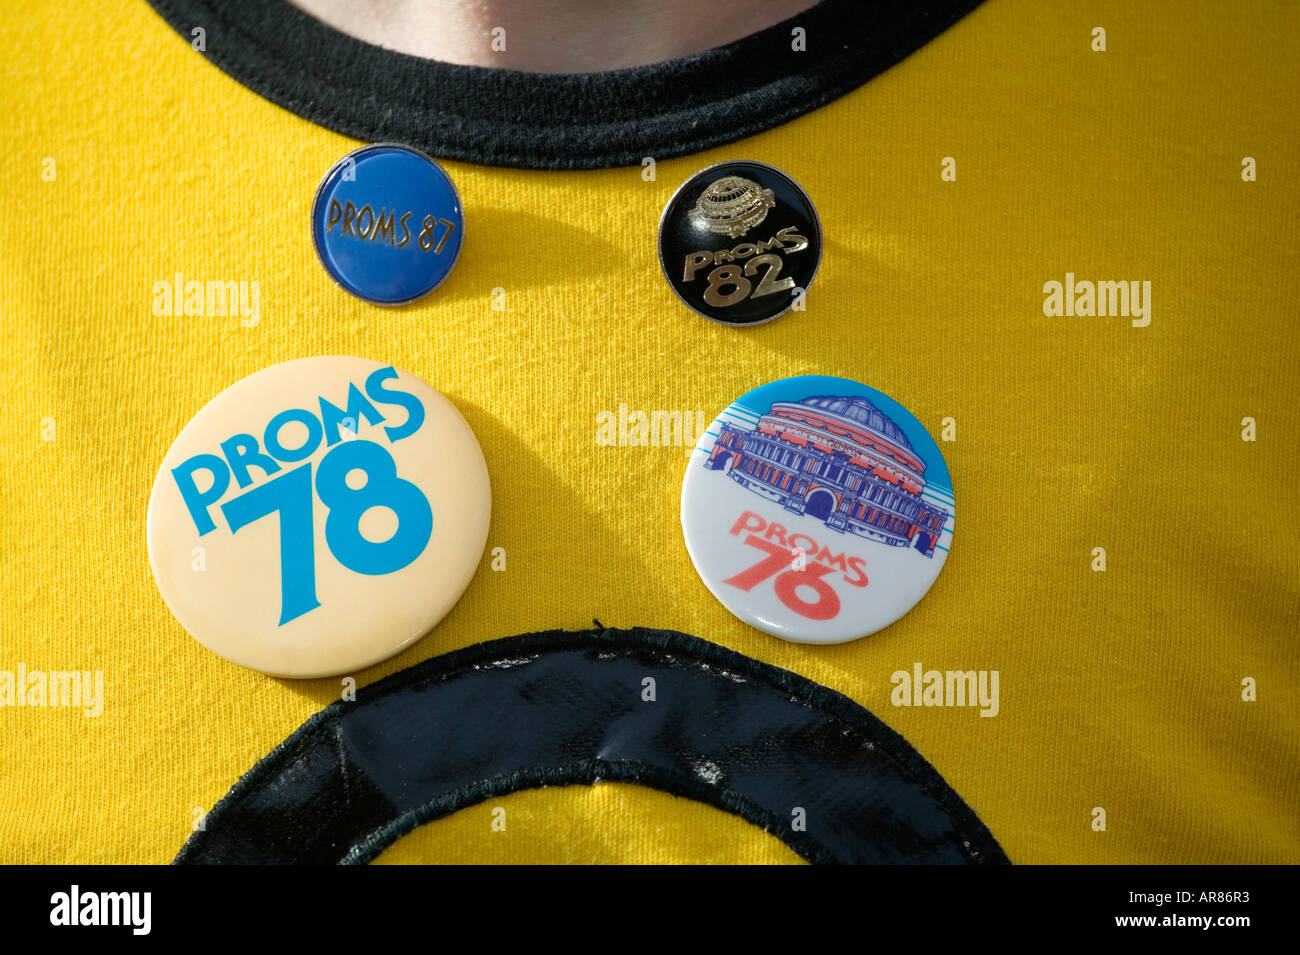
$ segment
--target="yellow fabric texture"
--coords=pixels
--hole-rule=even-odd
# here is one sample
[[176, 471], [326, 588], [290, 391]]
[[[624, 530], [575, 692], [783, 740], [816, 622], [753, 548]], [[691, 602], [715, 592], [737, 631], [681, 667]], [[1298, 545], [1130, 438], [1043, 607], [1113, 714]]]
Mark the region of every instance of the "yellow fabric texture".
[[625, 783], [600, 783], [588, 786], [527, 790], [468, 808], [437, 822], [421, 826], [379, 855], [375, 863], [388, 865], [427, 861], [455, 864], [513, 864], [521, 862], [560, 864], [622, 864], [632, 862], [663, 864], [751, 864], [802, 863], [800, 857], [773, 836], [768, 836], [738, 816], [659, 791]]
[[[1300, 718], [1296, 704], [1300, 587], [1295, 459], [1300, 448], [1296, 122], [1300, 13], [1293, 3], [989, 2], [889, 72], [836, 102], [763, 135], [656, 166], [575, 173], [517, 171], [446, 162], [466, 206], [465, 250], [450, 279], [428, 299], [395, 311], [369, 305], [336, 288], [317, 261], [307, 224], [321, 175], [357, 143], [269, 104], [206, 62], [142, 3], [87, 2], [17, 6], [0, 19], [5, 175], [0, 177], [4, 374], [0, 378], [0, 669], [103, 670], [105, 705], [98, 719], [67, 708], [0, 708], [0, 862], [167, 862], [235, 780], [341, 690], [339, 679], [293, 683], [242, 669], [203, 649], [170, 616], [151, 580], [144, 540], [147, 494], [171, 438], [210, 397], [251, 372], [302, 355], [349, 354], [388, 361], [448, 394], [477, 433], [493, 478], [494, 510], [488, 548], [505, 548], [506, 570], [483, 567], [450, 617], [405, 654], [356, 676], [362, 686], [437, 653], [536, 629], [642, 625], [686, 631], [838, 689], [899, 730], [971, 805], [1015, 862], [1300, 862]], [[597, 445], [597, 415], [620, 408], [717, 411], [759, 383], [805, 372], [856, 378], [906, 404], [937, 438], [952, 417], [957, 440], [942, 443], [960, 510], [951, 557], [930, 594], [898, 623], [862, 641], [827, 647], [790, 644], [751, 629], [721, 608], [698, 579], [683, 545], [677, 510], [686, 449]], [[802, 311], [747, 331], [705, 322], [673, 297], [656, 260], [657, 217], [674, 188], [700, 167], [729, 158], [761, 159], [790, 173], [814, 198], [825, 230], [824, 260]], [[636, 787], [602, 785], [517, 794], [428, 825], [390, 848], [382, 861], [788, 861], [794, 856], [771, 836], [714, 809]], [[924, 667], [1000, 671], [1000, 712], [890, 705], [891, 673]], [[179, 272], [189, 278], [260, 282], [260, 322], [246, 328], [239, 317], [155, 317], [150, 290]], [[1077, 279], [1151, 281], [1151, 320], [1044, 315], [1044, 283]], [[491, 830], [494, 805], [506, 807], [506, 831]], [[1243, 157], [1257, 160], [1257, 181], [1242, 181]], [[1096, 26], [1106, 29], [1106, 52], [1091, 50]], [[943, 158], [955, 159], [956, 181], [941, 179]]]

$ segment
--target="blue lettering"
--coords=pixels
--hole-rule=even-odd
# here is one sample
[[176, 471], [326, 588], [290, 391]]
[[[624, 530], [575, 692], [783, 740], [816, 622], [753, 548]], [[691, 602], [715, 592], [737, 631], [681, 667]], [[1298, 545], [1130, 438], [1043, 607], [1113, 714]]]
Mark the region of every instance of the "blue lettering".
[[368, 401], [355, 384], [350, 383], [346, 410], [342, 410], [321, 397], [319, 402], [326, 444], [331, 446], [340, 440], [338, 424], [346, 418], [352, 419], [352, 432], [359, 433], [359, 422], [363, 418], [372, 426], [376, 426], [385, 420], [382, 414]]
[[[228, 488], [230, 481], [230, 473], [225, 461], [213, 454], [197, 454], [170, 471], [200, 535], [205, 535], [216, 528], [208, 512], [209, 506], [219, 500]], [[205, 470], [213, 475], [212, 487], [207, 492], [200, 492], [194, 480], [194, 471]]]
[[[314, 453], [322, 439], [322, 426], [319, 420], [309, 412], [301, 409], [289, 409], [276, 415], [267, 426], [264, 436], [264, 444], [267, 450], [279, 460], [288, 463], [306, 459]], [[286, 449], [279, 443], [279, 432], [284, 425], [293, 421], [299, 421], [309, 429], [307, 439], [301, 447], [293, 450]]]
[[384, 429], [390, 441], [395, 442], [416, 432], [422, 425], [425, 418], [425, 413], [422, 403], [413, 394], [384, 388], [383, 383], [386, 379], [398, 378], [398, 372], [391, 366], [374, 371], [367, 379], [365, 389], [368, 396], [377, 403], [399, 405], [407, 411], [407, 421], [399, 427], [388, 427]]
[[273, 458], [260, 452], [256, 438], [247, 434], [237, 434], [221, 443], [220, 447], [240, 488], [247, 488], [253, 482], [248, 473], [248, 466], [256, 466], [262, 469], [267, 476], [279, 472], [280, 468]]

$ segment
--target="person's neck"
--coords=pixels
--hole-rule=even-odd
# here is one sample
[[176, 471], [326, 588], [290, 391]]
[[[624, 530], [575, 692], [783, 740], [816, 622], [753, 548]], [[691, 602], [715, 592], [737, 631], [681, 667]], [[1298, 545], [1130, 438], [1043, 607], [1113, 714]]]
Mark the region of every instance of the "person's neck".
[[549, 73], [595, 72], [662, 62], [727, 44], [760, 31], [815, 5], [818, 0], [365, 0], [289, 0], [295, 6], [336, 29], [362, 41], [404, 53], [457, 64]]

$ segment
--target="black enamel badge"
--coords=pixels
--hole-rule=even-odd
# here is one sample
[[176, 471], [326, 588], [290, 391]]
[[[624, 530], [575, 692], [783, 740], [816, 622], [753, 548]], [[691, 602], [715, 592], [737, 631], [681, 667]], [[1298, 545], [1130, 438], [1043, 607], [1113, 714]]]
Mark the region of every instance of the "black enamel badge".
[[709, 319], [731, 325], [755, 325], [770, 321], [800, 303], [817, 270], [822, 248], [820, 223], [810, 198], [794, 180], [772, 166], [752, 161], [731, 161], [708, 167], [688, 179], [669, 200], [661, 219], [659, 235], [660, 261], [671, 287], [690, 308]]

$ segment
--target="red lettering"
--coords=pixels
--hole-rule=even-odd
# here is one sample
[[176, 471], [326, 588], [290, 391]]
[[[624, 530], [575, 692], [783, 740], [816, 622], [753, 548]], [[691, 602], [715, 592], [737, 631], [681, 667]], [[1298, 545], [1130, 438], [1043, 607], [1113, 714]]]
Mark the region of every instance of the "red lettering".
[[730, 531], [732, 535], [739, 536], [742, 531], [761, 531], [767, 526], [767, 522], [762, 518], [753, 512], [745, 511], [740, 517]]
[[[806, 554], [815, 554], [817, 551], [817, 546], [815, 542], [811, 537], [801, 534], [794, 534], [789, 536], [788, 545], [791, 547], [798, 547], [803, 550]], [[797, 543], [799, 539], [807, 541], [806, 545]]]
[[865, 569], [865, 559], [858, 557], [849, 557], [848, 562], [853, 572], [856, 572], [856, 578], [852, 578], [846, 573], [843, 579], [851, 585], [859, 588], [868, 586], [868, 578]]
[[[781, 574], [774, 582], [774, 588], [777, 596], [788, 608], [804, 617], [815, 620], [831, 620], [838, 614], [841, 606], [838, 596], [833, 589], [822, 577], [832, 571], [830, 567], [816, 563], [809, 563], [803, 573], [792, 571]], [[811, 588], [817, 595], [817, 601], [807, 601], [800, 597], [796, 589], [802, 586]]]
[[[831, 620], [838, 614], [841, 606], [838, 596], [828, 582], [821, 578], [833, 571], [832, 567], [812, 562], [803, 570], [786, 569], [789, 565], [789, 558], [782, 547], [751, 533], [745, 540], [746, 546], [753, 547], [767, 554], [766, 558], [723, 582], [747, 592], [776, 574], [773, 584], [776, 596], [787, 608], [800, 615], [813, 620]], [[798, 593], [798, 587], [809, 587], [816, 595], [817, 599], [813, 601], [804, 600]]]
[[788, 556], [782, 548], [770, 543], [752, 533], [746, 540], [746, 545], [765, 552], [770, 556], [723, 582], [747, 592], [788, 565]]
[[828, 547], [824, 547], [816, 557], [817, 560], [833, 566], [837, 566], [842, 571], [848, 572], [844, 554], [836, 555], [832, 555]]

